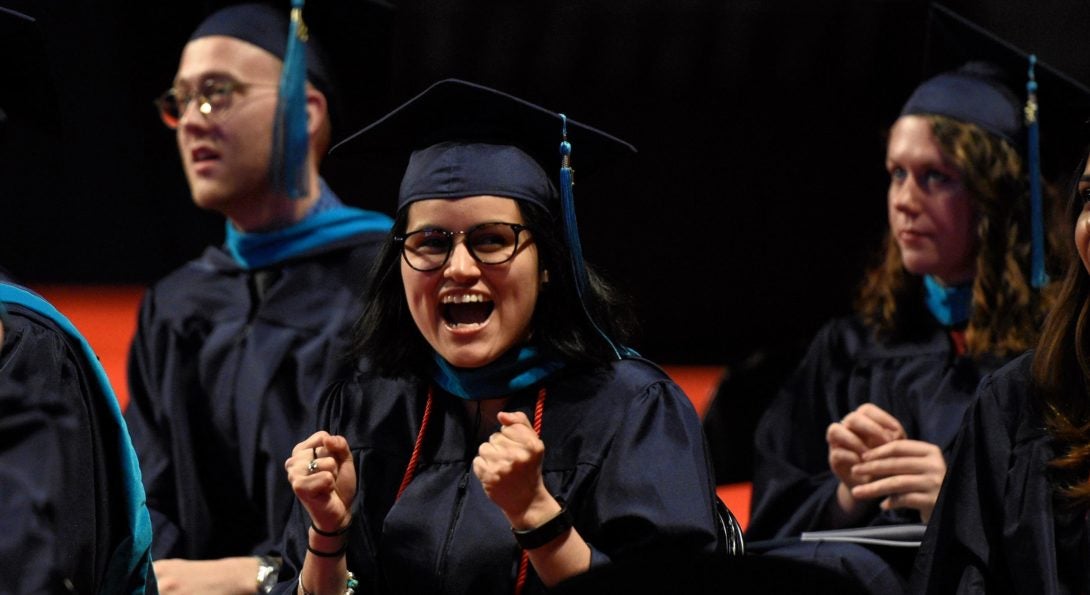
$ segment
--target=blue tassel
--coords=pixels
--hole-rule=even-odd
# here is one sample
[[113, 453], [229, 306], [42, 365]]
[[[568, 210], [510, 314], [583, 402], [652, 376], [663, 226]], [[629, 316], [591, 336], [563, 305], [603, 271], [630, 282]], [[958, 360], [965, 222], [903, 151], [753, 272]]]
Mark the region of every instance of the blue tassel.
[[[609, 346], [618, 360], [623, 359], [622, 352], [596, 323], [587, 308], [584, 297], [589, 278], [584, 261], [575, 213], [573, 188], [574, 184], [574, 171], [571, 166], [571, 157], [572, 147], [567, 138], [567, 117], [563, 114], [558, 114], [562, 122], [562, 141], [560, 145], [561, 162], [560, 179], [561, 208], [565, 235], [571, 255], [572, 270], [578, 298], [588, 321]], [[625, 355], [631, 351], [625, 348]]]
[[1031, 54], [1029, 58], [1027, 89], [1027, 102], [1025, 108], [1025, 115], [1028, 137], [1028, 170], [1031, 204], [1031, 229], [1032, 233], [1031, 256], [1031, 283], [1034, 288], [1040, 288], [1049, 282], [1044, 263], [1044, 235], [1041, 175], [1040, 171], [1038, 110], [1037, 95], [1037, 84], [1035, 80], [1035, 72], [1036, 56]]
[[279, 93], [273, 133], [273, 147], [270, 166], [273, 187], [280, 193], [294, 199], [307, 197], [309, 188], [306, 165], [309, 143], [307, 128], [306, 97], [306, 65], [305, 44], [308, 38], [308, 32], [302, 17], [304, 0], [292, 0], [292, 9], [284, 65], [279, 85]]
[[584, 264], [575, 211], [573, 187], [574, 183], [574, 172], [570, 164], [570, 159], [572, 147], [567, 138], [567, 122], [565, 114], [561, 114], [563, 139], [560, 145], [561, 162], [560, 177], [561, 210], [563, 217], [564, 230], [572, 258], [573, 275], [575, 280], [577, 291], [581, 300], [588, 282], [588, 277]]

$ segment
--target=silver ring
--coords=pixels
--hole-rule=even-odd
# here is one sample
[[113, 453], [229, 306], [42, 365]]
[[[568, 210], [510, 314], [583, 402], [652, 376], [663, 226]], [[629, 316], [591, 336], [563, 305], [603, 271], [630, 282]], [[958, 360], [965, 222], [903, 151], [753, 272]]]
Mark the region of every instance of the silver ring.
[[317, 459], [312, 459], [307, 466], [308, 474], [312, 474], [318, 471], [318, 463]]

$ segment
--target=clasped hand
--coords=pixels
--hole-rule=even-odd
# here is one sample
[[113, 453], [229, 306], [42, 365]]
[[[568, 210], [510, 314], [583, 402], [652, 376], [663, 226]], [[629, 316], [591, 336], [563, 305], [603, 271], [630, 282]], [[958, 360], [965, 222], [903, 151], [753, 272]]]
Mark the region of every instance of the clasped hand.
[[908, 508], [918, 510], [924, 523], [928, 521], [935, 505], [946, 470], [945, 461], [941, 451], [936, 445], [922, 441], [908, 439], [900, 422], [886, 411], [871, 403], [865, 403], [839, 421], [829, 425], [826, 434], [829, 451], [828, 461], [831, 469], [841, 483], [838, 496], [849, 495], [850, 501], [838, 500], [844, 512], [850, 515], [849, 506], [859, 507], [862, 502], [882, 498], [881, 509]]

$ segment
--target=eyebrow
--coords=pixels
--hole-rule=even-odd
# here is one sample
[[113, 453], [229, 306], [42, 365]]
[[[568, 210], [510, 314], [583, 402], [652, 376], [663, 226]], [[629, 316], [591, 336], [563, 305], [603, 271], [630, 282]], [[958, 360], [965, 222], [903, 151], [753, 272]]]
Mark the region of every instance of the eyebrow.
[[[238, 80], [232, 75], [223, 71], [214, 70], [201, 73], [196, 77], [196, 84], [198, 85], [210, 80], [215, 80], [228, 79], [233, 81]], [[177, 87], [181, 83], [187, 83], [189, 82], [183, 79], [175, 78], [173, 86]]]

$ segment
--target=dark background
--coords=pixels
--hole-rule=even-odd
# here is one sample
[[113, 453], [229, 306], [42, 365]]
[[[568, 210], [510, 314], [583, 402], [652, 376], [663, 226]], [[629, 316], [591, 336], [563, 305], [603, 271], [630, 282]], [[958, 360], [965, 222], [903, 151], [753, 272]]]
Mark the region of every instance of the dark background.
[[[396, 2], [309, 0], [306, 21], [332, 56], [348, 110], [345, 135], [443, 77], [466, 78], [505, 90], [620, 136], [640, 149], [633, 160], [579, 179], [576, 196], [587, 256], [633, 296], [644, 324], [638, 350], [665, 364], [724, 364], [759, 347], [804, 341], [831, 315], [847, 312], [856, 284], [883, 236], [885, 225], [884, 133], [923, 74], [928, 3], [916, 0], [649, 1], [645, 0], [431, 0]], [[34, 16], [33, 26], [0, 16], [0, 105], [9, 117], [0, 134], [0, 264], [25, 283], [150, 283], [223, 236], [222, 218], [198, 211], [190, 201], [171, 132], [160, 125], [151, 101], [170, 85], [184, 41], [200, 19], [223, 2], [0, 0], [0, 5]], [[947, 5], [1083, 82], [1090, 82], [1090, 3], [1080, 0], [972, 0]], [[390, 164], [333, 157], [327, 159], [325, 176], [347, 203], [388, 212], [394, 207], [399, 172]], [[1041, 88], [1042, 109], [1047, 109], [1048, 89]]]

